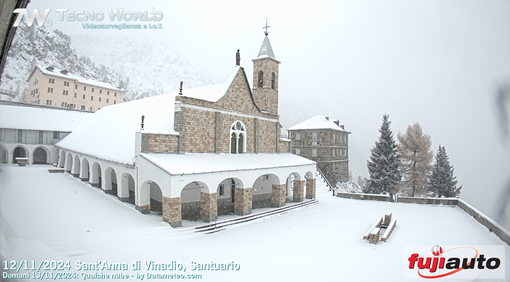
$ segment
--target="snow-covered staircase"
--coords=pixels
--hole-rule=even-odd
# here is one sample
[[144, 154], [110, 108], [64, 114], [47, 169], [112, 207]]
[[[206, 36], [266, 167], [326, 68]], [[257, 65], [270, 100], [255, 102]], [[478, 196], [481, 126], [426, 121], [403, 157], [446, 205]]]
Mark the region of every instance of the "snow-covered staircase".
[[313, 205], [320, 203], [315, 199], [310, 200], [306, 200], [306, 201], [289, 205], [263, 212], [248, 215], [233, 219], [226, 220], [205, 225], [195, 227], [196, 232], [208, 234], [215, 233], [221, 231], [226, 230], [227, 226], [231, 226], [265, 218], [272, 217], [280, 215], [285, 214], [294, 210]]

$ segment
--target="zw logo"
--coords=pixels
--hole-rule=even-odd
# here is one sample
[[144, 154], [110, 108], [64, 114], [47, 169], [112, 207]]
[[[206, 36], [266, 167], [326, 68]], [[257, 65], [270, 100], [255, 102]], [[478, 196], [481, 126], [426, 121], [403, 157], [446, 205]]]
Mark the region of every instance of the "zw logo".
[[[407, 259], [408, 263], [408, 269], [422, 278], [441, 278], [453, 275], [452, 278], [461, 278], [459, 272], [463, 270], [462, 278], [473, 277], [478, 277], [482, 273], [487, 278], [500, 278], [493, 276], [498, 276], [502, 273], [504, 279], [504, 264], [499, 257], [504, 258], [504, 247], [499, 249], [503, 252], [494, 251], [494, 246], [480, 246], [476, 248], [464, 246], [451, 248], [443, 251], [442, 247], [436, 245], [432, 249], [433, 257], [422, 257], [417, 253], [413, 252]], [[483, 251], [487, 251], [492, 255], [481, 254], [478, 249], [483, 249]], [[445, 253], [450, 253], [450, 257], [444, 257]], [[491, 256], [496, 253], [496, 256]]]
[[18, 27], [23, 17], [25, 17], [28, 26], [31, 27], [35, 19], [36, 20], [39, 27], [43, 26], [47, 18], [50, 11], [50, 9], [45, 9], [43, 14], [42, 15], [40, 14], [38, 9], [34, 9], [31, 16], [29, 14], [27, 10], [28, 9], [16, 9], [12, 12], [18, 14], [13, 26]]

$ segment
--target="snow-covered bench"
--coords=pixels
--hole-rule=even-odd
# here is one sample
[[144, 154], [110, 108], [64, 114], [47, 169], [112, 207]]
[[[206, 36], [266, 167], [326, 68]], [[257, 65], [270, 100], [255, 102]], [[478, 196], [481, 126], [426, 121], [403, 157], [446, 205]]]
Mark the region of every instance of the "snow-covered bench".
[[[386, 242], [396, 225], [396, 219], [392, 218], [392, 212], [387, 212], [384, 216], [377, 220], [368, 230], [363, 237], [363, 240], [368, 240], [369, 243], [376, 244], [381, 236], [381, 241]], [[381, 232], [385, 232], [381, 235]]]

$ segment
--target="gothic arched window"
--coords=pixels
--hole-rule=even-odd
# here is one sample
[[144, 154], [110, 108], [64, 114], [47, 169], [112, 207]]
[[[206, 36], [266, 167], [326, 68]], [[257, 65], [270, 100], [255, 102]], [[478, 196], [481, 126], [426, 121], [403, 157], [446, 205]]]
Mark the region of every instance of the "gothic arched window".
[[258, 87], [261, 88], [263, 87], [263, 71], [259, 71], [258, 74]]
[[271, 86], [272, 89], [275, 89], [275, 83], [276, 77], [275, 79], [275, 74], [273, 71], [272, 75]]
[[230, 152], [233, 154], [239, 153], [243, 153], [245, 152], [246, 144], [246, 130], [244, 125], [241, 121], [237, 121], [232, 124], [230, 132], [230, 148], [231, 148]]

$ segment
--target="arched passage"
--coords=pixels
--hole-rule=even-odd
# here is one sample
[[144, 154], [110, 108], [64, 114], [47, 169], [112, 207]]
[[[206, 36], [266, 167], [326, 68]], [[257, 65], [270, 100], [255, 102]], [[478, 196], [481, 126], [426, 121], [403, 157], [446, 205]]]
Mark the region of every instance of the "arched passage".
[[72, 168], [72, 155], [71, 153], [67, 153], [66, 161], [65, 166], [65, 171], [67, 172], [71, 172]]
[[34, 150], [33, 157], [33, 164], [47, 164], [47, 157], [48, 155], [45, 149], [41, 147], [38, 147], [38, 148]]
[[99, 188], [102, 188], [102, 175], [101, 166], [96, 162], [94, 162], [92, 166], [92, 170], [90, 182], [92, 186]]
[[87, 159], [88, 158], [83, 158], [81, 166], [80, 177], [81, 180], [84, 181], [88, 181], [90, 177], [89, 163]]
[[305, 182], [306, 198], [309, 199], [314, 199], [316, 194], [316, 180], [313, 173], [309, 171], [305, 175]]
[[116, 195], [117, 195], [117, 178], [116, 173], [114, 169], [110, 167], [108, 167], [105, 171], [105, 180], [104, 191], [109, 194]]
[[81, 169], [80, 170], [81, 165], [79, 156], [77, 155], [76, 154], [73, 161], [73, 165], [72, 170], [71, 172], [73, 176], [78, 177], [79, 177]]
[[8, 152], [6, 148], [4, 146], [0, 145], [0, 163], [7, 163], [8, 157], [8, 153], [6, 152]]
[[302, 202], [304, 199], [304, 188], [305, 182], [300, 176], [298, 173], [294, 172], [295, 173], [291, 173], [287, 179], [286, 184], [286, 202]]
[[252, 209], [260, 208], [264, 208], [271, 207], [272, 200], [273, 196], [272, 194], [273, 190], [273, 185], [278, 185], [280, 184], [279, 180], [277, 176], [273, 174], [267, 174], [261, 176], [257, 178], [253, 185], [252, 200]]
[[[196, 221], [202, 219], [202, 215], [211, 215], [209, 210], [205, 207], [202, 207], [202, 194], [210, 195], [209, 190], [206, 184], [202, 182], [198, 181], [193, 182], [189, 183], [182, 189], [181, 194], [181, 211], [183, 220], [187, 220]], [[213, 215], [216, 216], [216, 214]]]
[[227, 178], [220, 183], [217, 188], [217, 214], [220, 215], [234, 214], [235, 208], [235, 194], [236, 188], [242, 188], [243, 185], [240, 179], [234, 178]]
[[137, 205], [137, 209], [141, 212], [145, 214], [153, 213], [160, 214], [162, 213], [162, 191], [160, 187], [156, 182], [152, 181], [145, 181], [141, 186], [140, 190], [140, 194], [138, 197]]
[[60, 150], [59, 156], [58, 167], [64, 168], [66, 163], [65, 162], [66, 158], [66, 154], [64, 150]]
[[120, 200], [126, 202], [130, 203], [134, 205], [135, 203], [135, 182], [133, 177], [128, 173], [124, 173], [121, 179], [122, 179], [121, 188], [122, 190], [119, 197]]
[[20, 146], [19, 146], [15, 148], [13, 152], [13, 161], [11, 161], [15, 164], [17, 163], [16, 158], [27, 158], [28, 154], [26, 149]]

